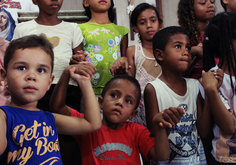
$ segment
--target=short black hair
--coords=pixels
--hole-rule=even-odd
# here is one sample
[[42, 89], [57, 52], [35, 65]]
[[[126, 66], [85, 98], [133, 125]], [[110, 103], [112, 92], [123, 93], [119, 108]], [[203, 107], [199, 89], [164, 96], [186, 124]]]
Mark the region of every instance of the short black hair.
[[[178, 34], [183, 34], [188, 36], [188, 35], [187, 31], [182, 28], [183, 27], [177, 26], [170, 26], [168, 27], [167, 27], [158, 31], [154, 36], [153, 39], [153, 52], [155, 55], [155, 50], [158, 49], [162, 50], [163, 52], [165, 49], [165, 48], [171, 37], [172, 36]], [[158, 63], [160, 62], [156, 59]]]
[[51, 43], [45, 38], [46, 37], [42, 35], [36, 36], [38, 35], [29, 35], [27, 36], [13, 40], [10, 43], [7, 49], [6, 50], [4, 58], [4, 67], [7, 72], [8, 63], [12, 58], [16, 50], [20, 49], [35, 48], [40, 48], [44, 51], [49, 55], [50, 55], [51, 59], [51, 66], [52, 68], [51, 73], [53, 70], [54, 60], [54, 56], [53, 47]]
[[126, 74], [122, 74], [120, 75], [114, 76], [113, 78], [108, 81], [103, 89], [101, 96], [104, 98], [104, 97], [106, 93], [112, 86], [113, 82], [114, 82], [121, 79], [126, 80], [127, 80], [135, 85], [137, 89], [138, 93], [137, 99], [137, 103], [135, 107], [136, 110], [138, 108], [141, 97], [141, 90], [139, 82], [133, 77]]
[[[109, 9], [108, 8], [108, 12], [109, 20], [112, 22], [114, 22], [116, 15], [113, 8], [114, 8], [114, 4], [113, 0], [111, 0], [111, 5]], [[91, 13], [89, 5], [88, 7], [84, 6], [84, 3], [83, 6], [85, 10], [85, 14], [90, 20], [91, 18]]]

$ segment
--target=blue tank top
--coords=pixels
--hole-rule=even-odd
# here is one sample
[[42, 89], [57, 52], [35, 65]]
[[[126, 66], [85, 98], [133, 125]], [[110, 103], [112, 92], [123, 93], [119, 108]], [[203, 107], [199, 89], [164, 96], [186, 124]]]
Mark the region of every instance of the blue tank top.
[[41, 111], [43, 110], [37, 111], [29, 111], [24, 109], [13, 107], [5, 106], [1, 107], [6, 114], [7, 118], [7, 147], [4, 153], [0, 157], [0, 164], [3, 165], [9, 164], [14, 165], [20, 165], [18, 164], [27, 165], [47, 165], [51, 164], [56, 165], [62, 165], [62, 162], [59, 148], [58, 137], [54, 115], [49, 112]]

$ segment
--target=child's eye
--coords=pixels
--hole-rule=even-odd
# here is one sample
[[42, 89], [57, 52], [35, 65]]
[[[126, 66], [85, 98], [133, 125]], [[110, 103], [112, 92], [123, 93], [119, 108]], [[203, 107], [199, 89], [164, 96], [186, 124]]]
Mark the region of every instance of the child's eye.
[[175, 48], [180, 49], [181, 49], [181, 45], [176, 45]]
[[39, 68], [38, 71], [40, 73], [45, 73], [45, 69]]
[[199, 4], [204, 5], [206, 4], [206, 0], [203, 1], [203, 0], [199, 2]]
[[117, 98], [117, 95], [115, 94], [111, 94], [111, 97], [116, 98]]
[[155, 22], [156, 22], [156, 19], [153, 19], [150, 21]]
[[25, 71], [26, 69], [27, 68], [23, 66], [19, 66], [17, 69], [21, 71]]
[[145, 22], [141, 22], [138, 24], [143, 25], [145, 24]]
[[213, 4], [215, 3], [215, 0], [213, 0], [209, 1]]
[[187, 46], [186, 49], [188, 51], [192, 50], [191, 49], [191, 46]]
[[128, 99], [124, 100], [129, 104], [132, 104], [132, 101]]

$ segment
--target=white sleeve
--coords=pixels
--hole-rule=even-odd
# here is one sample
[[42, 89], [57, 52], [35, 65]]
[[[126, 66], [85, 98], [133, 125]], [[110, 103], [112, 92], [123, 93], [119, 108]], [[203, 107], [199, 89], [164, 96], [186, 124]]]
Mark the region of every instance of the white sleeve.
[[73, 49], [77, 47], [82, 43], [83, 39], [82, 31], [81, 30], [79, 26], [77, 25], [79, 24], [73, 23], [74, 29], [74, 33], [73, 37], [72, 46]]
[[14, 30], [14, 34], [12, 40], [17, 39], [23, 36], [22, 31], [21, 29], [23, 29], [20, 27], [24, 26], [22, 24], [24, 23], [19, 23], [21, 24], [18, 24]]

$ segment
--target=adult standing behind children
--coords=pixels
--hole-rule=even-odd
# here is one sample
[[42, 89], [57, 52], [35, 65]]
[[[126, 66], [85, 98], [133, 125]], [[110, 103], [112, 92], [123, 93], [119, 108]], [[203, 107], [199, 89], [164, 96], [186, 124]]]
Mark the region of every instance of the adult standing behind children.
[[52, 74], [54, 57], [52, 46], [46, 38], [42, 36], [33, 35], [20, 38], [12, 41], [6, 51], [4, 62], [4, 68], [0, 72], [2, 77], [4, 77], [4, 85], [7, 85], [12, 97], [11, 102], [6, 106], [0, 106], [0, 165], [12, 164], [16, 165], [23, 164], [33, 164], [31, 165], [48, 164], [61, 165], [62, 163], [58, 141], [57, 132], [62, 134], [75, 135], [86, 133], [99, 129], [101, 125], [100, 113], [98, 104], [90, 82], [90, 78], [93, 74], [95, 68], [92, 66], [80, 65], [80, 64], [72, 66], [67, 70], [69, 74], [78, 84], [84, 97], [85, 107], [85, 118], [70, 117], [51, 113], [37, 108], [37, 102], [46, 92], [49, 89], [54, 77]]
[[91, 80], [95, 94], [97, 95], [101, 95], [103, 89], [107, 81], [108, 81], [113, 77], [109, 70], [109, 69], [113, 63], [122, 56], [123, 57], [125, 56], [125, 52], [128, 45], [128, 37], [129, 29], [125, 27], [116, 25], [113, 23], [115, 18], [114, 8], [114, 4], [113, 0], [83, 0], [83, 5], [85, 9], [86, 14], [90, 19], [87, 23], [79, 24], [83, 34], [84, 40], [84, 52], [88, 53], [87, 58], [96, 68], [95, 75]]
[[197, 121], [197, 97], [199, 92], [198, 81], [194, 79], [184, 78], [182, 75], [188, 68], [191, 58], [190, 52], [191, 46], [187, 31], [180, 27], [176, 26], [171, 26], [158, 31], [153, 38], [153, 51], [156, 59], [162, 68], [162, 73], [160, 77], [151, 82], [145, 87], [144, 96], [145, 105], [147, 121], [147, 126], [154, 135], [155, 131], [151, 122], [156, 114], [165, 112], [165, 109], [172, 109], [178, 107], [184, 107], [185, 113], [178, 123], [170, 130], [168, 135], [170, 150], [170, 155], [167, 161], [161, 162], [152, 161], [151, 164], [185, 164], [194, 165], [207, 164], [202, 143], [196, 127], [195, 125]]
[[[77, 51], [83, 49], [83, 43], [82, 45], [83, 37], [81, 31], [79, 27], [76, 23], [71, 23], [60, 20], [57, 16], [58, 12], [63, 4], [63, 0], [58, 0], [54, 1], [50, 0], [33, 0], [33, 3], [39, 7], [39, 14], [36, 19], [18, 24], [15, 30], [14, 34], [13, 39], [19, 38], [27, 35], [34, 34], [38, 35], [42, 34], [46, 36], [49, 41], [53, 44], [53, 50], [55, 55], [54, 66], [53, 74], [55, 77], [51, 86], [44, 97], [39, 101], [37, 107], [44, 110], [49, 111], [49, 103], [51, 95], [61, 75], [64, 70], [69, 64], [70, 59], [72, 55], [77, 53]], [[81, 94], [80, 90], [76, 82], [70, 79], [68, 87], [67, 95], [66, 100], [66, 104], [71, 106], [80, 111], [80, 104]], [[61, 150], [63, 160], [70, 162], [76, 159], [79, 161], [78, 155], [77, 157], [73, 156], [73, 148], [76, 150], [77, 148], [75, 140], [73, 145], [73, 138], [64, 138], [60, 136], [59, 138], [62, 149]], [[62, 144], [62, 141], [65, 141], [65, 145]], [[74, 151], [75, 153], [80, 151]], [[71, 165], [71, 163], [67, 163]]]
[[197, 79], [201, 78], [201, 74], [203, 66], [202, 58], [203, 54], [202, 43], [204, 39], [204, 32], [207, 25], [210, 19], [214, 17], [215, 11], [215, 0], [180, 0], [178, 6], [178, 13], [179, 25], [183, 28], [189, 33], [189, 37], [191, 42], [191, 47], [192, 45], [191, 52], [192, 60], [190, 65], [188, 69], [185, 72], [183, 76]]

